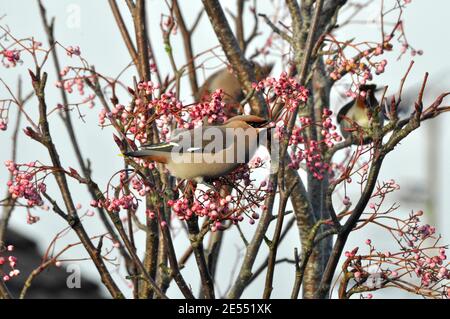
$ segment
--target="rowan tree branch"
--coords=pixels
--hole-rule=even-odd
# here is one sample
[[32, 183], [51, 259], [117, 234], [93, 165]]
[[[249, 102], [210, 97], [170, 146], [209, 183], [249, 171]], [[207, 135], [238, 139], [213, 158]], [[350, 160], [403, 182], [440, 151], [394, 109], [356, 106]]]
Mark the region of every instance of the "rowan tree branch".
[[38, 66], [34, 74], [30, 69], [30, 74], [35, 94], [37, 96], [39, 104], [39, 124], [40, 132], [38, 136], [34, 136], [47, 150], [53, 165], [54, 169], [51, 174], [53, 174], [66, 207], [68, 218], [68, 222], [72, 229], [74, 230], [93, 261], [99, 273], [104, 284], [114, 298], [123, 298], [124, 296], [112, 278], [101, 257], [97, 253], [96, 248], [91, 241], [79, 219], [72, 197], [63, 168], [61, 164], [59, 155], [53, 142], [47, 116], [47, 106], [45, 98], [45, 89], [47, 78], [47, 73], [42, 73]]
[[192, 30], [188, 30], [179, 5], [178, 0], [173, 0], [172, 4], [175, 16], [177, 20], [182, 36], [184, 47], [185, 56], [187, 63], [189, 80], [193, 96], [198, 96], [198, 84], [196, 72], [195, 60], [193, 52], [192, 37]]
[[[11, 137], [12, 144], [11, 149], [11, 160], [15, 163], [17, 159], [17, 154], [18, 136], [22, 114], [23, 105], [32, 97], [32, 92], [23, 98], [22, 93], [22, 82], [19, 77], [18, 85], [17, 100], [21, 105], [18, 109], [16, 116], [16, 120], [14, 124], [14, 128], [13, 133]], [[7, 190], [5, 198], [7, 199], [3, 209], [2, 214], [0, 218], [0, 247], [5, 239], [9, 220], [15, 208], [16, 199], [12, 198]], [[8, 179], [11, 180], [13, 176], [11, 172]]]
[[11, 299], [13, 298], [10, 292], [6, 286], [4, 281], [2, 280], [0, 280], [0, 299]]
[[129, 33], [119, 9], [115, 0], [108, 0], [114, 17], [117, 25], [122, 36], [124, 42], [132, 59], [133, 63], [137, 66], [139, 62], [138, 61], [138, 56], [135, 48]]
[[210, 299], [215, 299], [214, 285], [206, 260], [203, 245], [203, 239], [198, 237], [200, 232], [198, 225], [198, 219], [193, 216], [187, 222], [189, 234], [189, 238], [197, 264], [202, 284], [202, 293], [205, 298]]

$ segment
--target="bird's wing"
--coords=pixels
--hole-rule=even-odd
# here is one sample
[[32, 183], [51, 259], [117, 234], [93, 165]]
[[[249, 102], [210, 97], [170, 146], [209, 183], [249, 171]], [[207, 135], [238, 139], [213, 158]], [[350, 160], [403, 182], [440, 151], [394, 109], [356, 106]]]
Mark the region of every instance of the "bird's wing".
[[177, 145], [177, 151], [186, 152], [210, 152], [214, 153], [229, 147], [234, 142], [233, 135], [233, 130], [228, 130], [224, 127], [220, 126], [202, 126], [191, 130], [186, 131], [182, 131], [175, 135], [171, 142]]
[[343, 106], [339, 111], [337, 115], [337, 122], [340, 123], [346, 116], [346, 115], [351, 107], [354, 105], [355, 101], [353, 100]]
[[386, 103], [380, 103], [375, 94], [376, 90], [371, 90], [365, 100], [366, 103], [372, 110], [379, 106], [380, 106], [380, 110], [379, 119], [380, 123], [383, 124], [384, 120], [389, 118], [388, 117]]
[[169, 153], [173, 151], [180, 153], [188, 153], [197, 152], [201, 153], [208, 152], [215, 153], [229, 147], [234, 141], [234, 134], [233, 129], [227, 129], [222, 126], [202, 126], [189, 130], [180, 130], [175, 132], [169, 143], [150, 144], [142, 145], [139, 151], [126, 153], [129, 156], [135, 156], [139, 155], [142, 156], [150, 154], [164, 152]]
[[171, 152], [174, 146], [176, 146], [176, 143], [170, 142], [169, 143], [163, 142], [164, 143], [152, 144], [148, 144], [142, 145], [140, 149], [143, 150], [147, 150], [165, 152]]

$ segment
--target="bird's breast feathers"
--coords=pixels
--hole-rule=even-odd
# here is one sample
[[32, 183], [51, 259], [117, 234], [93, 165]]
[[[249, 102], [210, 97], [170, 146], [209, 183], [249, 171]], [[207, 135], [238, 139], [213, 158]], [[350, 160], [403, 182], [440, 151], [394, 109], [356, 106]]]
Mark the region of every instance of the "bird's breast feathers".
[[365, 107], [352, 107], [354, 108], [350, 108], [346, 115], [346, 116], [361, 127], [365, 128], [369, 128], [370, 126], [370, 121], [367, 112], [367, 108]]

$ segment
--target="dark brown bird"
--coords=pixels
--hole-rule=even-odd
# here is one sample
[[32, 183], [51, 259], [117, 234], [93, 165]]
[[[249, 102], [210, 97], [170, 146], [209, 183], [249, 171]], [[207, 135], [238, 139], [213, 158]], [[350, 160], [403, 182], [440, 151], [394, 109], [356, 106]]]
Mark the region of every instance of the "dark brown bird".
[[[376, 114], [375, 108], [379, 105], [379, 103], [375, 96], [376, 86], [375, 84], [369, 84], [367, 85], [360, 85], [359, 92], [365, 92], [364, 96], [359, 93], [358, 97], [343, 106], [339, 111], [337, 115], [337, 121], [340, 125], [342, 135], [347, 139], [351, 134], [355, 139], [357, 144], [367, 144], [372, 141], [369, 130], [370, 130], [373, 115]], [[379, 111], [379, 116], [380, 124], [383, 125], [384, 117], [383, 111]]]

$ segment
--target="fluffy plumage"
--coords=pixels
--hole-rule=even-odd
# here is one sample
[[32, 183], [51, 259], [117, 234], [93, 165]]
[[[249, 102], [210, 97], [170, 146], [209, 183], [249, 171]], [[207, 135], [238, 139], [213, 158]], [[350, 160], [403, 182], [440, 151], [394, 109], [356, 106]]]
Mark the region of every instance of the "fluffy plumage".
[[254, 154], [258, 146], [259, 127], [266, 123], [266, 120], [256, 116], [248, 115], [242, 115], [231, 118], [222, 125], [214, 126], [203, 126], [189, 130], [182, 131], [175, 135], [169, 143], [162, 143], [154, 145], [145, 145], [140, 150], [129, 152], [124, 155], [128, 156], [142, 158], [149, 161], [154, 161], [165, 164], [173, 176], [183, 179], [191, 179], [200, 180], [214, 178], [228, 174], [238, 166], [249, 161]]
[[[371, 142], [371, 138], [363, 131], [370, 129], [372, 119], [371, 117], [374, 113], [375, 108], [379, 105], [379, 103], [375, 96], [376, 86], [374, 83], [369, 85], [362, 85], [358, 88], [360, 92], [366, 92], [365, 97], [359, 96], [342, 107], [337, 114], [337, 121], [340, 126], [341, 132], [344, 138], [348, 138], [351, 133], [360, 145], [360, 143], [367, 144]], [[383, 110], [379, 114], [380, 123], [383, 124], [384, 118]]]

